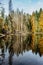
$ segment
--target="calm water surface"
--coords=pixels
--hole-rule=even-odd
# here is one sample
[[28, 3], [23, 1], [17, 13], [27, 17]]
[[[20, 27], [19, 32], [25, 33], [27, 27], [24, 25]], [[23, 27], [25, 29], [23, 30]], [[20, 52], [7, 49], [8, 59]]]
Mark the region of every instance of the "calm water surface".
[[0, 38], [0, 65], [43, 65], [43, 34], [37, 35], [31, 34], [33, 35], [27, 35], [23, 36], [20, 34], [11, 36], [10, 35], [8, 36], [6, 36], [2, 38]]

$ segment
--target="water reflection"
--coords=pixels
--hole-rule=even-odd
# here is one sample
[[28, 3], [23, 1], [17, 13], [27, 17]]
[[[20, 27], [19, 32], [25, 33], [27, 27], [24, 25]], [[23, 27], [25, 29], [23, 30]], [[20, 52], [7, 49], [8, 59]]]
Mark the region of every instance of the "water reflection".
[[[42, 35], [36, 34], [37, 35], [32, 34], [28, 35], [30, 34], [24, 36], [20, 34], [18, 34], [16, 35], [11, 36], [9, 35], [5, 36], [4, 38], [0, 38], [0, 65], [15, 65], [13, 64], [17, 65], [25, 65], [26, 63], [26, 62], [22, 61], [23, 62], [19, 62], [19, 60], [17, 63], [17, 59], [19, 58], [19, 55], [21, 59], [21, 56], [20, 55], [22, 55], [22, 60], [24, 59], [23, 56], [25, 55], [25, 57], [27, 57], [27, 55], [24, 54], [25, 53], [29, 54], [27, 52], [34, 54], [34, 52], [36, 57], [37, 55], [38, 54], [41, 58], [43, 55], [43, 35], [41, 34]], [[26, 58], [25, 59], [27, 61], [27, 63], [27, 65], [28, 65], [29, 61], [27, 60], [26, 59]], [[15, 60], [16, 57], [16, 62], [14, 62]], [[33, 51], [31, 52], [28, 51]], [[37, 58], [39, 58], [38, 56]], [[32, 62], [34, 62], [33, 60]], [[22, 63], [24, 62], [24, 64]], [[32, 55], [31, 54], [31, 56], [32, 56]], [[31, 58], [31, 60], [32, 60], [32, 59]], [[18, 63], [19, 63], [20, 64], [18, 64]], [[42, 64], [43, 64], [43, 63], [42, 62]], [[31, 64], [30, 63], [30, 65], [31, 65]], [[33, 65], [34, 65], [34, 64], [33, 63]], [[37, 65], [38, 65], [38, 64], [37, 63]]]

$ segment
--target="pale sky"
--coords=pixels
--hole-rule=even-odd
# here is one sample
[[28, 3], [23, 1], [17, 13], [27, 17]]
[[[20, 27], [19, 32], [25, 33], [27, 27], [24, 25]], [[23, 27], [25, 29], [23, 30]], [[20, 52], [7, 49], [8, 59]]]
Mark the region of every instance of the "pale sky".
[[[41, 7], [43, 10], [43, 0], [12, 0], [12, 1], [14, 12], [18, 7], [20, 11], [21, 10], [23, 9], [23, 11], [30, 14], [34, 11], [38, 10], [38, 12]], [[9, 4], [8, 6], [9, 0], [0, 0], [0, 2], [1, 2], [6, 5], [3, 5], [4, 9], [5, 7], [6, 15], [8, 12], [8, 8]]]

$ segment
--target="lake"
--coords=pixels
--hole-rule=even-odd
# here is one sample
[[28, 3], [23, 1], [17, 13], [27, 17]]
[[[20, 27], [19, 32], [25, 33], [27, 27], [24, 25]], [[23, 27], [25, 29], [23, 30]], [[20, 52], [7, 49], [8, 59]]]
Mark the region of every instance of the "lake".
[[24, 35], [18, 34], [16, 35], [12, 35], [14, 36], [8, 35], [4, 37], [0, 38], [0, 65], [43, 65], [43, 34], [38, 35], [40, 34], [29, 34], [22, 36]]

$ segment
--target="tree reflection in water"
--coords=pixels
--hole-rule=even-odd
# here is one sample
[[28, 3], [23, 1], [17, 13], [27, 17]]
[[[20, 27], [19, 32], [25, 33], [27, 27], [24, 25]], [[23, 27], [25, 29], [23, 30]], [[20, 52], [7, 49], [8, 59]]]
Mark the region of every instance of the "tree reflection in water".
[[3, 62], [5, 58], [5, 51], [6, 53], [8, 49], [9, 55], [9, 65], [12, 65], [13, 63], [13, 57], [15, 53], [18, 57], [21, 53], [23, 56], [23, 52], [25, 52], [31, 50], [33, 51], [31, 52], [37, 54], [38, 52], [41, 57], [43, 54], [43, 35], [29, 35], [23, 36], [20, 34], [17, 35], [12, 36], [8, 35], [6, 37], [2, 38], [0, 38], [0, 51], [1, 49], [0, 56], [0, 65], [2, 65]]
[[0, 65], [2, 65], [3, 61], [5, 57], [4, 48], [4, 43], [3, 45], [4, 41], [4, 40], [0, 38]]

